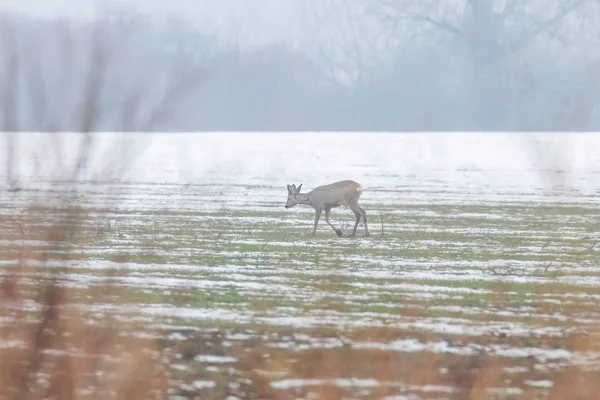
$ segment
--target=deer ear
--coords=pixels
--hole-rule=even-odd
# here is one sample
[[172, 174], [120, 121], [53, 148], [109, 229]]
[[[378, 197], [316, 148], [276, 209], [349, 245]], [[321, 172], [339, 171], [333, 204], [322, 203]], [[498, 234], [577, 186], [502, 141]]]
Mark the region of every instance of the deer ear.
[[292, 189], [290, 185], [288, 183], [287, 187], [288, 193], [292, 193]]
[[296, 190], [296, 193], [300, 193], [300, 192], [302, 185], [301, 183]]

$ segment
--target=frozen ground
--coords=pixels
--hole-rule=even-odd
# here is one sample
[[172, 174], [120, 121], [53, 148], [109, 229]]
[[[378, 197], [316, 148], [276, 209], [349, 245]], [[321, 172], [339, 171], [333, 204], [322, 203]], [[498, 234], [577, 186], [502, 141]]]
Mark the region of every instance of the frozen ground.
[[[239, 354], [222, 348], [243, 349], [258, 340], [272, 350], [269, 357], [298, 358], [317, 350], [335, 352], [348, 346], [358, 352], [399, 354], [400, 359], [430, 354], [442, 357], [440, 369], [444, 375], [453, 360], [482, 354], [503, 360], [506, 378], [504, 388], [488, 388], [509, 395], [533, 389], [543, 394], [552, 387], [556, 372], [575, 364], [598, 366], [600, 351], [579, 351], [567, 345], [567, 338], [597, 326], [600, 321], [599, 217], [600, 183], [600, 134], [494, 134], [256, 133], [238, 134], [101, 134], [93, 159], [79, 175], [73, 175], [74, 156], [84, 136], [72, 134], [2, 136], [2, 151], [12, 144], [16, 150], [12, 170], [1, 164], [0, 247], [29, 249], [29, 263], [63, 271], [64, 283], [80, 290], [80, 307], [99, 313], [116, 308], [122, 317], [140, 321], [149, 327], [169, 331], [174, 345], [220, 330], [218, 353], [199, 353], [183, 364], [174, 364], [174, 370], [189, 372], [188, 390], [215, 390], [220, 372], [239, 362]], [[287, 183], [303, 184], [304, 190], [340, 179], [354, 179], [365, 187], [361, 202], [369, 217], [370, 237], [344, 238], [338, 239], [323, 221], [315, 238], [311, 237], [313, 210], [305, 208], [284, 209]], [[325, 385], [354, 389], [366, 396], [373, 388], [386, 387], [399, 396], [445, 398], [456, 390], [456, 384], [422, 385], [379, 377], [358, 368], [345, 376], [319, 377], [272, 375], [272, 388], [283, 391], [306, 390]], [[49, 261], [36, 259], [48, 246], [40, 233], [58, 216], [74, 180], [78, 182], [77, 204], [85, 209], [85, 229], [77, 240], [53, 250]], [[117, 301], [85, 294], [108, 281], [127, 293]], [[354, 216], [348, 210], [334, 209], [331, 220], [348, 232]], [[13, 251], [2, 251], [2, 268], [18, 262]], [[366, 329], [387, 330], [393, 334], [364, 337], [355, 333]], [[34, 200], [46, 211], [35, 215], [25, 209]], [[20, 236], [14, 234], [20, 225], [24, 231]], [[495, 295], [500, 286], [504, 296]]]

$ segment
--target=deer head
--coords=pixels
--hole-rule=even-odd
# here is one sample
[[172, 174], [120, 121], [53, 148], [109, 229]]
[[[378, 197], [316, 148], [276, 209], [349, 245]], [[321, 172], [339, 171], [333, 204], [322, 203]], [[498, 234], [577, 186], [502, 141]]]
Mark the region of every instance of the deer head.
[[299, 203], [297, 197], [300, 192], [302, 185], [301, 183], [297, 188], [296, 188], [295, 184], [291, 185], [287, 185], [288, 192], [288, 196], [285, 208], [290, 208], [295, 206]]

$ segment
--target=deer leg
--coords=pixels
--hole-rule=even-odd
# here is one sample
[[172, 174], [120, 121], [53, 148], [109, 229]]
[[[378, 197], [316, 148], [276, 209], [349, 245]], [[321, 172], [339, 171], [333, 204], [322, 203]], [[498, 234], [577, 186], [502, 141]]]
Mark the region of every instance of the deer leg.
[[357, 205], [358, 209], [360, 212], [362, 216], [365, 228], [365, 236], [369, 236], [370, 235], [368, 229], [366, 213], [364, 209]]
[[315, 220], [314, 222], [313, 237], [316, 233], [317, 226], [322, 212], [322, 210], [318, 209], [317, 209], [315, 213]]
[[326, 222], [336, 233], [338, 237], [342, 237], [342, 232], [341, 230], [336, 228], [331, 224], [329, 220], [330, 210], [331, 210], [330, 208], [326, 208], [325, 211], [325, 216]]
[[356, 231], [356, 230], [360, 222], [360, 218], [362, 217], [362, 213], [360, 212], [360, 208], [358, 205], [356, 200], [353, 201], [349, 203], [349, 207], [356, 217], [356, 220], [353, 231], [351, 236], [355, 237]]
[[355, 205], [355, 206], [350, 207], [356, 217], [356, 220], [352, 234], [352, 236], [355, 236], [357, 228], [359, 224], [361, 216], [362, 216], [361, 212], [356, 208], [359, 207]]

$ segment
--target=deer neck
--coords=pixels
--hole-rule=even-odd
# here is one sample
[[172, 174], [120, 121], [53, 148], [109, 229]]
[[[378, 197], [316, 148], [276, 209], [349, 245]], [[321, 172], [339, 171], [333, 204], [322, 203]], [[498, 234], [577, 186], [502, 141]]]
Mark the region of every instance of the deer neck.
[[296, 198], [299, 204], [306, 205], [311, 205], [310, 198], [308, 193], [304, 194], [298, 194]]

